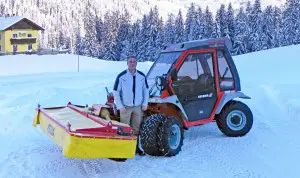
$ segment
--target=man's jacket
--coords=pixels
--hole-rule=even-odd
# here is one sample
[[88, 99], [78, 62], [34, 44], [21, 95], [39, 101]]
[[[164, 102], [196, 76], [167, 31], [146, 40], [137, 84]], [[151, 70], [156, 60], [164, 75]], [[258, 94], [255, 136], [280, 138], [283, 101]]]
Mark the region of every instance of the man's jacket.
[[146, 106], [148, 103], [149, 96], [148, 89], [149, 88], [147, 83], [146, 76], [140, 71], [136, 70], [136, 72], [133, 76], [128, 69], [120, 73], [117, 77], [114, 85], [113, 92], [114, 97], [117, 108], [118, 109], [119, 109], [126, 106]]

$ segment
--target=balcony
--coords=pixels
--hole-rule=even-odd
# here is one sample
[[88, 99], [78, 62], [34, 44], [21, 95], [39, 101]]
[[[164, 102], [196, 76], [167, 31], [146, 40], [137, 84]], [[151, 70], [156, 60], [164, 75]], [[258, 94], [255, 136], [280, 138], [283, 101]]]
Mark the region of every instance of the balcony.
[[13, 44], [33, 44], [37, 42], [37, 38], [35, 37], [19, 37], [17, 38], [11, 38], [10, 40], [12, 45]]

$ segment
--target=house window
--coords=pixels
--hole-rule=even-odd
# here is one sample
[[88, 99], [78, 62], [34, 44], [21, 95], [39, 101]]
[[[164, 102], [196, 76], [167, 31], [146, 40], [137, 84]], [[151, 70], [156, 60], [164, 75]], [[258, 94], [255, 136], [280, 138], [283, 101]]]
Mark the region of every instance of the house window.
[[13, 34], [13, 38], [18, 38], [18, 35], [17, 34]]
[[32, 50], [32, 44], [28, 44], [28, 50]]
[[0, 51], [2, 51], [1, 44], [0, 46]]
[[1, 33], [0, 35], [0, 41], [1, 39]]
[[14, 44], [13, 47], [13, 51], [16, 52], [18, 51], [18, 45]]
[[32, 37], [32, 34], [27, 34], [27, 37]]

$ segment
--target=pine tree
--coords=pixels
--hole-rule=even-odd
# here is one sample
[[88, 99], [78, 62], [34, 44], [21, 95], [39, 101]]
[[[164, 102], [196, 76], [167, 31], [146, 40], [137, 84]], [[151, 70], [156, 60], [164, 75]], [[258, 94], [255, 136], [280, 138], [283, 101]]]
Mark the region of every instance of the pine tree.
[[234, 43], [235, 28], [235, 24], [234, 21], [235, 21], [234, 17], [235, 19], [234, 15], [234, 11], [232, 7], [231, 2], [228, 6], [227, 17], [228, 31], [228, 35], [231, 40], [232, 43]]
[[198, 7], [197, 11], [197, 15], [198, 31], [198, 35], [197, 39], [203, 39], [203, 38], [205, 34], [204, 30], [205, 26], [204, 27], [205, 23], [205, 19], [204, 15], [202, 11], [202, 8], [200, 7]]
[[5, 6], [2, 4], [0, 4], [0, 16], [4, 16], [5, 14]]
[[143, 43], [140, 43], [139, 47], [138, 45], [138, 60], [141, 61], [145, 61], [151, 58], [150, 57], [150, 56], [148, 52], [147, 52], [150, 40], [150, 31], [149, 16], [145, 15], [144, 14], [142, 21], [141, 33], [140, 34], [139, 39], [143, 40]]
[[98, 57], [98, 46], [96, 32], [96, 18], [95, 11], [93, 8], [89, 8], [91, 5], [89, 0], [84, 14], [84, 25], [85, 33], [83, 41], [84, 50], [84, 54], [88, 56], [94, 57]]
[[104, 16], [104, 29], [105, 39], [104, 44], [103, 59], [106, 60], [112, 60], [116, 61], [121, 60], [118, 58], [119, 54], [116, 47], [116, 39], [117, 35], [118, 27], [120, 16], [120, 12], [118, 11], [113, 11], [111, 15], [110, 12], [106, 12]]
[[130, 41], [130, 47], [129, 51], [130, 55], [131, 55], [139, 56], [138, 53], [139, 48], [138, 48], [141, 43], [139, 42], [141, 42], [139, 38], [140, 37], [141, 29], [141, 21], [138, 19], [132, 26], [132, 37]]
[[243, 9], [244, 8], [240, 8], [239, 12], [236, 17], [235, 20], [235, 33], [233, 36], [234, 41], [233, 44], [232, 53], [233, 55], [237, 55], [244, 54], [248, 52], [248, 46], [247, 48], [249, 38], [250, 30], [248, 22], [248, 19], [246, 14]]
[[95, 26], [96, 32], [96, 43], [98, 47], [98, 55], [97, 57], [101, 59], [103, 58], [104, 54], [104, 44], [105, 40], [104, 36], [105, 38], [104, 24], [103, 20], [97, 15], [96, 16], [96, 28]]
[[[157, 58], [159, 54], [163, 47], [164, 43], [164, 33], [163, 29], [164, 29], [163, 19], [161, 18], [160, 18], [158, 27], [158, 31], [156, 41], [156, 53], [154, 58], [153, 59], [153, 60]], [[184, 36], [182, 35], [181, 37], [183, 38]]]
[[262, 32], [261, 23], [262, 25], [262, 13], [260, 0], [255, 0], [254, 6], [253, 7], [249, 16], [249, 23], [251, 30], [249, 42], [250, 53], [251, 52], [259, 51], [265, 47], [263, 43], [262, 44], [264, 37], [261, 36]]
[[159, 28], [159, 15], [157, 6], [155, 6], [153, 10], [150, 10], [149, 17], [149, 22], [150, 24], [149, 29], [150, 31], [148, 45], [147, 49], [147, 53], [148, 59], [145, 60], [150, 61], [148, 60], [152, 61], [156, 54], [156, 39], [158, 34]]
[[283, 32], [285, 40], [284, 41], [284, 45], [288, 45], [299, 44], [300, 42], [300, 34], [299, 36], [300, 28], [300, 0], [287, 0], [285, 6], [286, 7], [283, 13]]
[[216, 23], [217, 37], [227, 37], [229, 36], [228, 27], [227, 16], [225, 8], [225, 5], [223, 4], [221, 4], [221, 6], [219, 10], [217, 12], [216, 19]]
[[207, 5], [204, 16], [205, 21], [204, 22], [204, 38], [212, 38], [216, 37], [215, 24], [213, 18], [212, 12], [209, 9]]
[[275, 37], [274, 32], [277, 30], [275, 24], [274, 25], [273, 12], [273, 8], [271, 6], [267, 6], [267, 7], [264, 11], [263, 15], [263, 19], [264, 19], [262, 24], [262, 32], [264, 33], [260, 34], [265, 37], [265, 41], [263, 41], [267, 47], [268, 48], [274, 48], [275, 46]]
[[[184, 35], [185, 33], [185, 40], [188, 41], [194, 38], [193, 35], [193, 34], [196, 29], [197, 22], [196, 18], [196, 14], [195, 5], [194, 3], [191, 3], [186, 15], [185, 28]], [[169, 17], [170, 19], [170, 16]]]
[[82, 41], [81, 36], [79, 30], [79, 28], [76, 32], [76, 36], [75, 49], [75, 53], [79, 55], [83, 55], [84, 53], [83, 52], [82, 45]]
[[282, 27], [283, 29], [282, 22], [282, 13], [280, 8], [276, 7], [274, 8], [274, 12], [272, 17], [274, 25], [275, 30], [274, 31], [274, 47], [278, 47], [282, 46], [282, 42], [284, 38], [283, 39]]
[[184, 22], [182, 17], [182, 13], [180, 9], [179, 11], [175, 21], [175, 42], [178, 43], [185, 41], [184, 36]]
[[168, 20], [167, 18], [166, 24], [164, 30], [164, 46], [171, 45], [169, 44], [174, 44], [175, 42], [175, 35], [174, 37], [175, 31], [175, 15], [171, 13], [171, 14], [168, 15]]
[[117, 52], [118, 50], [116, 58], [120, 60], [125, 60], [126, 58], [129, 54], [129, 43], [130, 23], [129, 18], [130, 20], [130, 16], [127, 10], [125, 10], [125, 13], [121, 15], [120, 22], [116, 36], [116, 48]]

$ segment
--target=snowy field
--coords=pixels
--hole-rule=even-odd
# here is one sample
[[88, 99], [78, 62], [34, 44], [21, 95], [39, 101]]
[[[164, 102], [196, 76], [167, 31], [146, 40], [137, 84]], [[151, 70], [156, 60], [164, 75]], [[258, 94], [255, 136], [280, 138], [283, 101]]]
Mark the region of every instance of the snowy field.
[[[138, 156], [121, 163], [105, 159], [84, 160], [78, 159], [70, 159], [63, 157], [61, 151], [39, 128], [32, 127], [35, 109], [38, 103], [43, 107], [65, 105], [70, 101], [76, 104], [92, 104], [105, 102], [106, 96], [105, 85], [111, 90], [118, 73], [127, 67], [125, 62], [109, 62], [80, 56], [80, 72], [77, 72], [78, 63], [77, 56], [69, 55], [45, 56], [28, 55], [0, 56], [0, 170], [0, 178], [23, 177], [53, 177], [57, 178], [70, 177], [115, 177], [165, 177], [195, 177], [199, 178], [203, 177], [242, 178], [246, 177], [257, 178], [268, 177], [272, 178], [295, 177], [300, 177], [299, 163], [300, 153], [300, 141], [299, 137], [300, 119], [300, 84], [299, 57], [300, 45], [242, 55], [234, 58], [240, 75], [243, 92], [253, 98], [245, 101], [253, 111], [254, 117], [253, 129], [245, 137], [237, 138], [230, 138], [225, 136], [218, 130], [216, 123], [195, 127], [185, 132], [184, 144], [179, 155], [169, 158], [164, 157]], [[138, 63], [138, 69], [146, 72], [150, 68], [151, 62]]]

